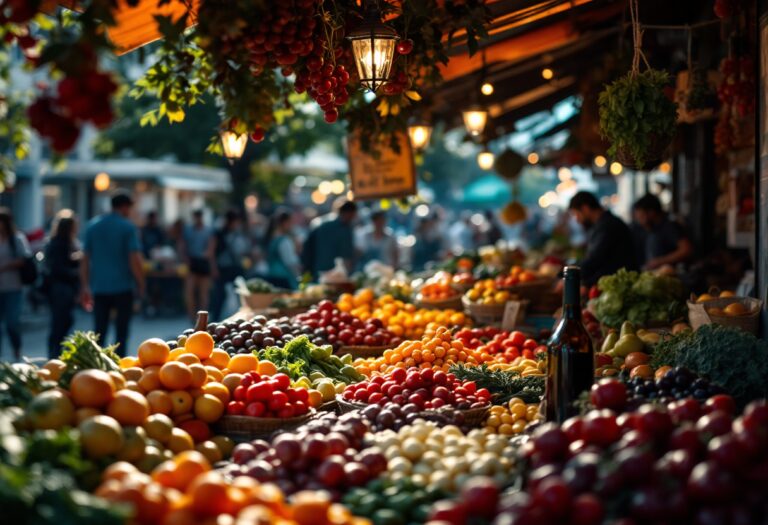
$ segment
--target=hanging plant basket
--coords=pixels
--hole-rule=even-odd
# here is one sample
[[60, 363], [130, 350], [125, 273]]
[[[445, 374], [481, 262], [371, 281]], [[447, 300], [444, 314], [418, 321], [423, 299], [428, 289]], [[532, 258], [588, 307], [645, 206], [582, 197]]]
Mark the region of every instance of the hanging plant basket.
[[649, 69], [642, 72], [631, 72], [610, 84], [599, 96], [601, 133], [611, 144], [608, 154], [617, 158], [624, 166], [637, 169], [646, 169], [657, 164], [674, 136], [677, 117], [677, 105], [665, 94], [665, 88], [669, 82], [669, 75], [663, 71]]

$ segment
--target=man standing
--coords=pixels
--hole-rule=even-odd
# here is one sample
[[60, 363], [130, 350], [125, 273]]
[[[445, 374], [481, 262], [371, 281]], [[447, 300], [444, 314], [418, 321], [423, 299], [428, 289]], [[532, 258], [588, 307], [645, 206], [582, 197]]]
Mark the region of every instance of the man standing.
[[158, 223], [157, 211], [150, 211], [146, 217], [146, 221], [140, 232], [141, 237], [142, 251], [145, 258], [151, 258], [152, 252], [155, 248], [163, 246], [166, 241], [166, 234]]
[[652, 194], [647, 194], [635, 202], [633, 206], [633, 216], [636, 223], [643, 229], [643, 235], [639, 236], [642, 243], [640, 257], [640, 263], [645, 269], [652, 270], [665, 265], [673, 265], [686, 262], [693, 252], [693, 246], [681, 226], [669, 219], [668, 215], [663, 211], [660, 200]]
[[361, 255], [361, 265], [376, 260], [397, 270], [399, 261], [397, 242], [390, 228], [387, 227], [387, 213], [382, 210], [377, 210], [371, 214], [371, 225], [359, 232], [358, 244]]
[[310, 231], [302, 251], [302, 262], [304, 266], [304, 270], [310, 272], [315, 280], [321, 273], [333, 269], [336, 258], [342, 258], [349, 272], [353, 269], [355, 252], [353, 224], [357, 216], [357, 205], [352, 201], [346, 201], [339, 207], [335, 218], [323, 222]]
[[604, 275], [610, 275], [622, 268], [630, 270], [636, 269], [635, 251], [630, 230], [623, 221], [601, 206], [598, 200], [592, 193], [582, 191], [574, 195], [569, 204], [569, 211], [574, 218], [585, 230], [587, 234], [586, 252], [580, 264], [582, 275], [582, 283], [586, 286], [592, 286]]
[[84, 252], [81, 265], [82, 304], [88, 310], [94, 310], [94, 329], [101, 337], [102, 344], [106, 344], [110, 318], [114, 310], [116, 314], [116, 335], [115, 340], [119, 345], [117, 353], [125, 357], [130, 323], [133, 311], [134, 291], [139, 297], [143, 296], [145, 285], [143, 270], [143, 261], [137, 228], [129, 219], [134, 204], [130, 194], [123, 192], [116, 192], [111, 199], [111, 213], [100, 216], [91, 221], [85, 233]]
[[190, 319], [195, 319], [197, 311], [208, 309], [209, 298], [211, 285], [211, 274], [214, 263], [213, 259], [215, 247], [214, 234], [211, 228], [205, 225], [203, 218], [203, 210], [194, 210], [192, 217], [192, 223], [184, 232], [182, 245], [184, 256], [188, 266], [189, 272], [186, 279], [185, 290], [187, 313]]

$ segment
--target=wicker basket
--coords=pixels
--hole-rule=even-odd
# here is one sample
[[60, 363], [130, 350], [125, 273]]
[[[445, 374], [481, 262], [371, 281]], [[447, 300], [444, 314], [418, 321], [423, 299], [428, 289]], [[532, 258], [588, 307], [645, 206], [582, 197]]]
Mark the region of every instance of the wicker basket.
[[344, 399], [341, 395], [336, 395], [336, 401], [338, 405], [338, 413], [342, 414], [365, 408], [368, 404], [362, 403], [350, 402]]
[[314, 409], [310, 409], [308, 413], [304, 415], [287, 419], [275, 418], [263, 418], [246, 416], [228, 415], [224, 416], [213, 426], [217, 433], [225, 435], [236, 441], [240, 442], [260, 438], [267, 438], [275, 432], [279, 430], [291, 430], [299, 426], [312, 418], [316, 413]]
[[249, 308], [254, 311], [268, 309], [274, 300], [284, 295], [283, 293], [277, 292], [275, 293], [262, 293], [240, 294], [240, 300], [241, 306]]
[[[700, 303], [694, 303], [688, 300], [689, 317], [689, 321], [694, 331], [704, 324], [712, 323], [727, 326], [739, 328], [747, 332], [757, 335], [759, 330], [759, 321], [762, 305], [762, 301], [751, 297], [741, 297], [734, 296], [714, 299]], [[748, 309], [749, 313], [741, 316], [735, 316], [719, 315], [710, 311], [714, 308], [723, 309], [732, 303], [741, 303]], [[698, 315], [702, 307], [704, 310], [704, 315]]]
[[335, 353], [338, 355], [350, 354], [354, 359], [361, 358], [379, 357], [383, 355], [384, 351], [391, 348], [393, 345], [384, 345], [380, 346], [343, 346]]
[[489, 406], [472, 409], [464, 410], [460, 411], [464, 417], [464, 424], [467, 426], [471, 426], [473, 427], [481, 425], [485, 420], [490, 410], [491, 406], [489, 403]]
[[[462, 301], [464, 307], [464, 311], [478, 324], [485, 325], [499, 325], [503, 320], [506, 304], [485, 305], [472, 302], [467, 298], [463, 296]], [[524, 318], [529, 304], [529, 300], [520, 300], [521, 306], [518, 312], [518, 317], [516, 324], [521, 324]]]
[[318, 408], [318, 412], [338, 412], [338, 402], [335, 398], [333, 400], [325, 402]]
[[446, 310], [445, 309], [461, 310], [462, 306], [462, 297], [460, 294], [448, 299], [438, 300], [431, 300], [425, 299], [421, 294], [417, 294], [415, 303], [418, 308]]
[[517, 295], [520, 299], [527, 299], [531, 301], [535, 301], [540, 296], [552, 290], [555, 280], [542, 278], [523, 283], [519, 283], [515, 285], [507, 287], [501, 287], [501, 289]]

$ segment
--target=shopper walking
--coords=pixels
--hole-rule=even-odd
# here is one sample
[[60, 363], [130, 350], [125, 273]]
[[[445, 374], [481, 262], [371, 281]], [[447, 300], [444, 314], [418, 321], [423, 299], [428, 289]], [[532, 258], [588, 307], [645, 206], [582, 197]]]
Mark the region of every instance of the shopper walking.
[[94, 330], [100, 335], [102, 343], [106, 345], [111, 314], [115, 312], [115, 324], [116, 336], [114, 341], [119, 344], [117, 351], [119, 355], [125, 356], [135, 293], [140, 298], [144, 296], [145, 283], [138, 229], [129, 219], [134, 203], [129, 193], [118, 192], [111, 199], [112, 212], [98, 217], [91, 221], [85, 233], [85, 243], [81, 266], [81, 298], [84, 307], [94, 312]]
[[226, 302], [228, 288], [237, 276], [243, 273], [242, 259], [245, 254], [245, 242], [241, 234], [242, 218], [240, 213], [236, 210], [230, 210], [226, 212], [222, 228], [217, 231], [214, 237], [214, 253], [212, 275], [214, 280], [210, 303], [210, 311], [212, 320], [217, 321], [221, 320], [222, 313]]
[[398, 267], [399, 259], [397, 242], [390, 228], [387, 227], [387, 213], [381, 209], [371, 214], [371, 225], [360, 232], [358, 243], [361, 254], [361, 263], [363, 264], [375, 260], [387, 265], [395, 269]]
[[195, 319], [197, 311], [208, 309], [211, 286], [211, 274], [213, 266], [214, 251], [215, 247], [213, 230], [204, 223], [204, 210], [195, 210], [192, 215], [192, 224], [185, 228], [183, 237], [179, 248], [189, 269], [185, 283], [185, 298], [187, 314], [190, 319]]
[[165, 245], [166, 241], [166, 233], [160, 225], [159, 226], [157, 212], [151, 210], [146, 216], [146, 221], [140, 232], [142, 251], [143, 255], [147, 259], [151, 258], [154, 249]]
[[[21, 274], [26, 259], [30, 257], [30, 250], [26, 239], [23, 234], [17, 231], [10, 210], [6, 208], [0, 208], [0, 324], [4, 325], [13, 351], [13, 356], [16, 361], [21, 359], [22, 342], [20, 328], [20, 318], [22, 306], [22, 296], [23, 284]], [[2, 355], [2, 335], [0, 335], [0, 355]]]
[[352, 201], [344, 201], [339, 207], [334, 218], [322, 222], [310, 231], [302, 251], [302, 260], [305, 270], [310, 272], [315, 279], [321, 273], [334, 268], [336, 257], [344, 260], [347, 270], [351, 272], [354, 266], [355, 249], [354, 242], [354, 222], [357, 216], [357, 205]]
[[77, 238], [78, 223], [73, 210], [65, 209], [57, 213], [53, 221], [49, 240], [45, 247], [44, 287], [47, 295], [50, 309], [51, 322], [48, 340], [48, 355], [51, 360], [59, 356], [61, 343], [68, 334], [74, 323], [74, 310], [76, 306], [80, 285], [79, 276], [82, 253], [80, 243]]
[[266, 234], [267, 260], [269, 267], [269, 276], [277, 282], [282, 282], [284, 286], [293, 289], [297, 288], [301, 274], [301, 266], [297, 250], [296, 242], [292, 234], [293, 218], [290, 210], [280, 209], [273, 214]]

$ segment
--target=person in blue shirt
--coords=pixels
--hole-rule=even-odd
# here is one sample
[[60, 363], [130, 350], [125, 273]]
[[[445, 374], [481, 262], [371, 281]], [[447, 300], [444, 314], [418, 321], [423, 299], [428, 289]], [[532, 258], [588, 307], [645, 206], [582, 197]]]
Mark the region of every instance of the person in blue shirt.
[[140, 297], [144, 295], [145, 284], [141, 251], [138, 229], [129, 219], [134, 201], [128, 193], [118, 192], [111, 199], [112, 212], [93, 219], [89, 224], [85, 233], [84, 252], [81, 263], [81, 300], [86, 310], [92, 310], [94, 314], [94, 331], [100, 335], [102, 344], [106, 344], [110, 318], [114, 310], [116, 316], [116, 336], [114, 340], [118, 344], [117, 353], [125, 357], [131, 317], [133, 312], [134, 292]]
[[354, 222], [357, 216], [357, 204], [352, 201], [346, 201], [339, 207], [335, 218], [322, 222], [311, 230], [305, 242], [302, 252], [302, 261], [305, 270], [310, 272], [315, 279], [322, 273], [333, 268], [336, 258], [342, 258], [349, 272], [354, 266], [355, 251], [354, 238]]

